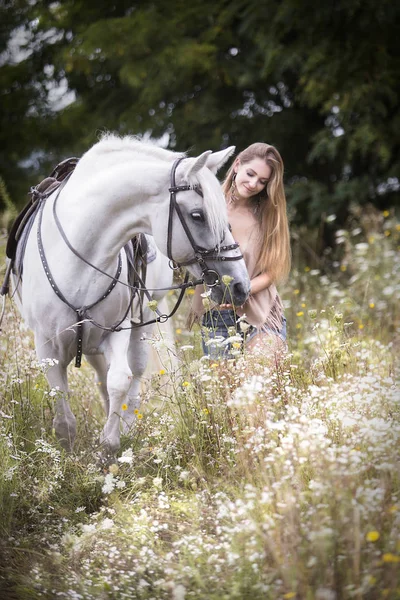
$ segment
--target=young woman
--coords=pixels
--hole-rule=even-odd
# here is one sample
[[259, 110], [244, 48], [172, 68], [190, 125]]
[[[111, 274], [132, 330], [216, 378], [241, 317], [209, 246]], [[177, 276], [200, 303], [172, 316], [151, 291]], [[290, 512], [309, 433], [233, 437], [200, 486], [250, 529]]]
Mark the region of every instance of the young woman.
[[239, 244], [250, 276], [251, 286], [250, 296], [243, 306], [232, 306], [226, 297], [226, 303], [219, 306], [211, 306], [201, 285], [196, 288], [192, 310], [195, 316], [202, 319], [204, 352], [212, 358], [230, 357], [231, 343], [221, 344], [221, 338], [227, 338], [238, 333], [244, 340], [246, 351], [253, 351], [257, 348], [275, 353], [284, 349], [286, 345], [286, 320], [283, 313], [283, 307], [275, 285], [287, 277], [290, 269], [291, 258], [289, 232], [283, 181], [283, 161], [276, 147], [263, 143], [254, 143], [244, 150], [237, 156], [227, 174], [222, 186], [227, 204], [228, 218], [234, 238]]

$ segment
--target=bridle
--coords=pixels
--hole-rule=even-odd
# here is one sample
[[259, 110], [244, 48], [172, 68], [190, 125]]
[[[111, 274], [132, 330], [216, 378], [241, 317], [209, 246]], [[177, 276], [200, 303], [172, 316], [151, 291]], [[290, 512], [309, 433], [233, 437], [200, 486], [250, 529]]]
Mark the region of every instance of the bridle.
[[[171, 184], [169, 189], [170, 197], [167, 239], [167, 255], [171, 262], [175, 264], [178, 268], [188, 266], [196, 263], [200, 266], [202, 273], [202, 283], [204, 283], [209, 287], [214, 287], [220, 283], [220, 277], [218, 272], [208, 267], [205, 259], [216, 261], [235, 261], [243, 258], [242, 254], [229, 257], [220, 255], [220, 252], [234, 250], [239, 248], [239, 244], [235, 242], [234, 244], [222, 246], [220, 245], [208, 250], [198, 246], [187, 224], [176, 198], [177, 192], [193, 190], [203, 198], [203, 193], [201, 188], [198, 184], [193, 186], [187, 185], [177, 186], [175, 178], [177, 167], [184, 158], [180, 156], [173, 164], [171, 171]], [[188, 261], [177, 263], [172, 256], [172, 239], [173, 219], [174, 211], [176, 212], [183, 228], [194, 252], [194, 258]]]
[[[83, 326], [85, 321], [89, 321], [97, 327], [103, 330], [112, 332], [135, 328], [159, 322], [164, 322], [174, 315], [182, 300], [186, 289], [203, 283], [209, 287], [213, 287], [220, 283], [218, 272], [208, 267], [205, 259], [216, 261], [231, 261], [243, 259], [242, 253], [232, 257], [220, 256], [219, 252], [238, 249], [240, 245], [236, 243], [207, 250], [197, 245], [186, 222], [176, 198], [177, 192], [193, 190], [203, 198], [203, 193], [200, 186], [181, 185], [177, 187], [175, 177], [177, 167], [184, 157], [180, 157], [174, 163], [171, 170], [170, 200], [167, 237], [167, 252], [171, 268], [178, 268], [198, 263], [202, 272], [202, 278], [191, 282], [187, 273], [183, 284], [164, 288], [146, 288], [145, 283], [137, 273], [137, 279], [142, 287], [123, 282], [119, 280], [122, 268], [121, 252], [118, 256], [118, 264], [116, 274], [112, 276], [87, 260], [75, 249], [69, 241], [58, 217], [56, 207], [60, 193], [72, 173], [65, 178], [58, 189], [53, 205], [53, 216], [57, 227], [64, 241], [70, 250], [83, 262], [112, 280], [105, 292], [95, 301], [87, 306], [76, 307], [68, 301], [57, 285], [51, 273], [45, 253], [41, 233], [43, 211], [46, 197], [40, 198], [37, 234], [37, 241], [40, 258], [47, 278], [55, 294], [72, 310], [76, 313], [78, 318], [76, 335], [77, 347], [75, 366], [80, 368], [83, 349]], [[129, 327], [120, 326], [127, 317], [136, 293], [142, 290], [150, 300], [150, 291], [160, 291], [180, 289], [181, 291], [175, 306], [169, 315], [163, 315], [157, 310], [158, 317], [145, 322], [134, 323]], [[131, 290], [131, 296], [128, 308], [121, 319], [112, 326], [104, 326], [99, 323], [90, 315], [89, 311], [107, 297], [118, 283], [127, 287]], [[174, 260], [171, 252], [172, 242], [173, 216], [175, 210], [193, 249], [194, 253], [194, 258], [188, 261], [178, 263]]]

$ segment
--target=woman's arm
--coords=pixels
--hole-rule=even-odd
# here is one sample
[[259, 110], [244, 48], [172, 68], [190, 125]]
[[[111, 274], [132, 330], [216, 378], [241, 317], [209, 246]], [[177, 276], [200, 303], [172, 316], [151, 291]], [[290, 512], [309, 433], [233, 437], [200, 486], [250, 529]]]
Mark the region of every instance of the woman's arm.
[[267, 273], [261, 273], [261, 274], [253, 278], [250, 283], [251, 283], [250, 292], [251, 295], [255, 294], [267, 288], [271, 285], [272, 281]]

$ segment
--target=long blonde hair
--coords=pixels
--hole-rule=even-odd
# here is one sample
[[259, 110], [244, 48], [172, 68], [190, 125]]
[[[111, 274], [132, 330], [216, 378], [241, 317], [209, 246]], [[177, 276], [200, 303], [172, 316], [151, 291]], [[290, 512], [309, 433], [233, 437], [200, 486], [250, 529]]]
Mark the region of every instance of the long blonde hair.
[[252, 199], [259, 222], [263, 240], [258, 264], [261, 272], [267, 272], [273, 282], [283, 281], [289, 274], [291, 263], [290, 236], [286, 208], [286, 200], [283, 182], [283, 174], [284, 170], [283, 161], [278, 151], [274, 146], [259, 142], [251, 145], [241, 152], [228, 171], [222, 186], [225, 197], [229, 198], [234, 187], [235, 171], [235, 163], [238, 159], [241, 165], [250, 162], [255, 158], [259, 158], [265, 161], [271, 168], [271, 174], [265, 189]]

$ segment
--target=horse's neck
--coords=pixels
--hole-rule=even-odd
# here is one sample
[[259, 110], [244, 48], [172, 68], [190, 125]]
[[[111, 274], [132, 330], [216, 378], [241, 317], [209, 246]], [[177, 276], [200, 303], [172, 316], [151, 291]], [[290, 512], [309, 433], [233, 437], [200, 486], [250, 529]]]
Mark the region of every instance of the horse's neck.
[[112, 262], [122, 247], [138, 232], [151, 234], [150, 211], [158, 210], [156, 206], [167, 194], [170, 164], [154, 160], [155, 166], [139, 159], [135, 161], [97, 161], [97, 167], [89, 173], [87, 171], [88, 165], [79, 165], [57, 201], [56, 208], [60, 221], [71, 244], [89, 260], [97, 260], [101, 258], [103, 262]]

